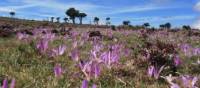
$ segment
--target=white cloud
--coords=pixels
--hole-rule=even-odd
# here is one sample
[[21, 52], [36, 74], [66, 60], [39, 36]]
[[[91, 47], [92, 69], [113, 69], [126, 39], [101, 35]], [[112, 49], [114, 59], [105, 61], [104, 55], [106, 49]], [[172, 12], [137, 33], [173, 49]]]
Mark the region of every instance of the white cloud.
[[0, 12], [7, 12], [16, 11], [22, 9], [31, 8], [29, 7], [34, 7], [36, 5], [31, 4], [30, 5], [26, 5], [16, 6], [8, 6], [0, 7]]
[[89, 3], [82, 3], [74, 2], [64, 3], [58, 2], [51, 0], [43, 0], [41, 3], [41, 0], [23, 0], [24, 3], [29, 4], [33, 4], [39, 6], [53, 9], [62, 10], [66, 10], [68, 8], [72, 7], [76, 8], [80, 10], [87, 11], [92, 9], [101, 8], [104, 6], [101, 6]]
[[193, 19], [196, 17], [192, 15], [191, 16], [185, 15], [177, 15], [179, 16], [175, 16], [161, 17], [156, 16], [152, 17], [141, 17], [132, 19], [133, 21], [140, 22], [155, 22], [160, 21], [158, 22], [163, 21], [169, 21], [178, 20], [182, 20]]
[[200, 29], [200, 18], [191, 26], [194, 28]]
[[[200, 29], [200, 17], [198, 20], [197, 18], [197, 22], [196, 20], [192, 26], [194, 28]], [[194, 7], [195, 10], [199, 12], [200, 12], [200, 1], [198, 2], [197, 3]]]
[[0, 7], [0, 12], [9, 12], [14, 11], [14, 10], [10, 8]]
[[178, 8], [178, 5], [177, 7], [171, 6], [163, 6], [152, 4], [147, 4], [149, 5], [135, 6], [128, 6], [124, 8], [116, 9], [108, 13], [109, 14], [118, 14], [122, 13], [135, 12], [141, 12], [145, 11], [158, 10], [167, 9], [174, 8]]
[[200, 11], [200, 2], [198, 2], [194, 7], [195, 10]]

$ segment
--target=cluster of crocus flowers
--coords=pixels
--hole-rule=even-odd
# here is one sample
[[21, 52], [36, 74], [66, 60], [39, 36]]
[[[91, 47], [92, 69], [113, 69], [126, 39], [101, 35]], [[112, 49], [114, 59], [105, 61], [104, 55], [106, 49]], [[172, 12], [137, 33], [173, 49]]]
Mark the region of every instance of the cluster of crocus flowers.
[[94, 61], [89, 61], [85, 62], [81, 61], [79, 64], [79, 66], [81, 70], [84, 74], [87, 80], [90, 80], [92, 77], [97, 78], [100, 74], [100, 64]]
[[43, 35], [42, 38], [48, 40], [53, 41], [55, 38], [55, 34], [53, 33], [47, 33]]
[[110, 69], [112, 65], [112, 64], [117, 63], [118, 63], [119, 59], [119, 58], [118, 54], [112, 51], [108, 51], [101, 54], [101, 59], [104, 64]]
[[[197, 77], [193, 77], [188, 75], [182, 75], [178, 77], [172, 77], [172, 75], [168, 75], [170, 76], [162, 77], [170, 84], [170, 88], [197, 88], [199, 87], [195, 86], [198, 80], [198, 78]], [[175, 81], [178, 81], [176, 84]]]
[[8, 81], [9, 80], [5, 79], [3, 80], [3, 84], [1, 88], [15, 88], [15, 81], [16, 83], [15, 79], [12, 79], [12, 80], [9, 87], [8, 82]]
[[181, 51], [184, 52], [185, 56], [191, 57], [192, 56], [200, 56], [200, 48], [195, 48], [188, 44], [182, 44], [184, 45], [180, 45]]
[[120, 55], [121, 46], [117, 44], [116, 45], [110, 46], [109, 50], [102, 53], [101, 55], [101, 59], [104, 64], [110, 69], [111, 68], [113, 64], [118, 64], [119, 63]]
[[17, 38], [17, 39], [21, 40], [28, 39], [29, 36], [28, 35], [24, 33], [18, 32], [16, 36]]

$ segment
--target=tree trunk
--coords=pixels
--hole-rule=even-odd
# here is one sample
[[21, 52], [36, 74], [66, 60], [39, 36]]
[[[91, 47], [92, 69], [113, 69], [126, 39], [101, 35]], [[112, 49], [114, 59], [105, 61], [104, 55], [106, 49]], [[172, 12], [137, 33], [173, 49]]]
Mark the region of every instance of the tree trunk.
[[80, 21], [81, 26], [82, 24], [82, 17], [80, 17], [79, 19]]
[[74, 25], [75, 23], [75, 18], [72, 19], [73, 23]]

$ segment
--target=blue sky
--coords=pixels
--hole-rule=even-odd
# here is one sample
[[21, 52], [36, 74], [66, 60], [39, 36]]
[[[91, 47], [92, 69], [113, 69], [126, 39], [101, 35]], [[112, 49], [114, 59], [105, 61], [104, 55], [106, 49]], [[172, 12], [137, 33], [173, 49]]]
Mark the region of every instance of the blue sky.
[[48, 17], [66, 17], [65, 12], [68, 8], [73, 7], [74, 7], [82, 12], [84, 12], [88, 14], [87, 18], [83, 19], [85, 23], [88, 23], [96, 16], [100, 18], [100, 23], [105, 23], [105, 19], [106, 17], [110, 17], [112, 22], [112, 24], [121, 24], [123, 20], [130, 20], [132, 25], [139, 25], [144, 23], [145, 22], [149, 22], [151, 25], [156, 26], [167, 22], [171, 22], [174, 28], [175, 27], [176, 27], [186, 24], [190, 25], [194, 27], [200, 27], [200, 19], [199, 21], [200, 13], [200, 0], [1, 0], [0, 5], [0, 16], [9, 16], [9, 12], [11, 11], [15, 11], [16, 13], [16, 17], [28, 19], [37, 19], [39, 20], [48, 19]]

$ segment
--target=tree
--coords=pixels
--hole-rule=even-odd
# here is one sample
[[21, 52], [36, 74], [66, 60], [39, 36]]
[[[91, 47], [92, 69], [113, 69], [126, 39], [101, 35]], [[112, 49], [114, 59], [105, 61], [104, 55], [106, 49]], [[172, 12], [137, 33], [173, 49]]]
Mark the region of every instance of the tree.
[[57, 17], [56, 19], [58, 24], [60, 21], [60, 17]]
[[106, 20], [106, 25], [110, 25], [111, 24], [110, 21], [110, 17], [107, 17]]
[[68, 22], [68, 18], [66, 17], [63, 19], [66, 24]]
[[94, 17], [94, 22], [97, 26], [99, 24], [99, 20], [101, 20], [97, 17]]
[[165, 26], [166, 25], [162, 24], [160, 26], [161, 29], [165, 28]]
[[142, 25], [146, 28], [145, 29], [149, 27], [151, 25], [149, 23], [145, 23]]
[[82, 23], [82, 19], [88, 15], [85, 13], [79, 13], [78, 15], [80, 22], [81, 25]]
[[171, 28], [171, 24], [169, 22], [165, 24], [165, 28], [170, 29]]
[[130, 25], [130, 21], [126, 20], [128, 21], [123, 21], [123, 25]]
[[188, 25], [184, 25], [183, 24], [182, 29], [187, 30], [191, 30], [191, 27]]
[[160, 28], [166, 29], [170, 29], [171, 28], [171, 24], [168, 22], [169, 23], [162, 24], [161, 23]]
[[12, 11], [8, 14], [10, 14], [12, 18], [14, 17], [16, 13]]
[[74, 25], [75, 23], [75, 18], [78, 16], [79, 12], [79, 11], [74, 8], [70, 8], [66, 11], [66, 15], [68, 15], [69, 16], [73, 23]]
[[51, 22], [54, 22], [54, 17], [51, 17]]

